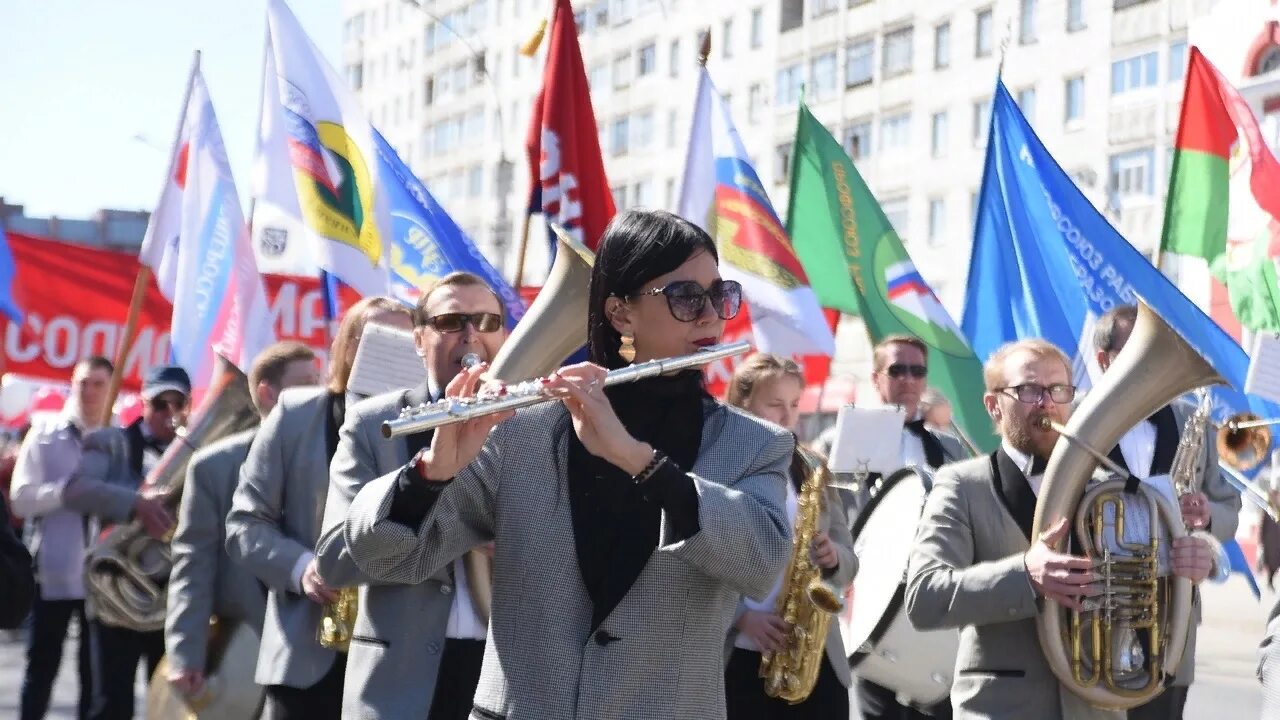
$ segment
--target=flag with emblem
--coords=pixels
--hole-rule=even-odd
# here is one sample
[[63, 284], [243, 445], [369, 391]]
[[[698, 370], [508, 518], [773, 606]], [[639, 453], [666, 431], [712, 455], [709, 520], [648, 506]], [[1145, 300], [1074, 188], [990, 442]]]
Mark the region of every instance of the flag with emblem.
[[268, 48], [264, 65], [262, 113], [254, 194], [254, 225], [259, 225], [259, 212], [291, 220], [292, 229], [300, 233], [309, 260], [363, 295], [387, 294], [390, 290], [388, 227], [391, 221], [385, 193], [381, 192], [375, 132], [343, 78], [329, 65], [283, 0], [270, 0], [268, 7]]
[[679, 214], [707, 230], [716, 240], [722, 276], [739, 281], [749, 303], [755, 344], [761, 351], [789, 355], [815, 354], [829, 356], [834, 352], [834, 337], [789, 237], [778, 218], [751, 163], [727, 107], [705, 68], [701, 68], [679, 206]]
[[819, 121], [801, 103], [793, 153], [787, 231], [796, 240], [795, 250], [822, 305], [861, 316], [873, 344], [892, 334], [907, 334], [920, 338], [928, 347], [929, 382], [951, 400], [956, 423], [978, 447], [991, 450], [997, 443], [980, 394], [972, 390], [982, 387], [982, 366], [955, 323], [917, 269], [894, 228], [844, 150]]
[[172, 303], [171, 348], [172, 360], [188, 371], [196, 391], [208, 386], [215, 369], [215, 353], [247, 372], [255, 356], [275, 339], [261, 275], [258, 270], [217, 119], [198, 65], [192, 72], [183, 117], [158, 205], [150, 220], [140, 251], [140, 261], [151, 269], [162, 294]]

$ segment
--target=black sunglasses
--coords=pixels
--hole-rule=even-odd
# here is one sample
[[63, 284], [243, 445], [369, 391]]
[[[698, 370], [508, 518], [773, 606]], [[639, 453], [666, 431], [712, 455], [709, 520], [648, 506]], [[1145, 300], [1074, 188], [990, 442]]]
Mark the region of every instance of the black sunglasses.
[[166, 399], [160, 396], [152, 398], [149, 402], [152, 410], [156, 412], [163, 412], [168, 409], [174, 412], [182, 411], [186, 407], [187, 403], [186, 398], [178, 400]]
[[1047, 394], [1055, 404], [1065, 404], [1073, 401], [1076, 393], [1076, 387], [1072, 385], [1058, 384], [1048, 386], [1032, 383], [1028, 383], [998, 388], [999, 392], [1014, 390], [1013, 397], [1025, 404], [1039, 404]]
[[888, 376], [895, 379], [900, 379], [908, 375], [916, 379], [921, 379], [927, 377], [928, 369], [926, 365], [894, 363], [887, 367], [885, 371]]
[[723, 320], [733, 319], [741, 309], [742, 289], [739, 282], [731, 280], [716, 280], [706, 290], [694, 280], [674, 281], [666, 286], [635, 293], [634, 297], [664, 294], [670, 312], [675, 319], [684, 322], [693, 322], [701, 316], [706, 304], [709, 300], [718, 317]]
[[500, 315], [492, 313], [481, 312], [479, 313], [444, 313], [426, 319], [426, 324], [441, 333], [453, 333], [461, 331], [468, 323], [477, 331], [483, 333], [490, 333], [499, 330], [502, 326], [503, 321]]

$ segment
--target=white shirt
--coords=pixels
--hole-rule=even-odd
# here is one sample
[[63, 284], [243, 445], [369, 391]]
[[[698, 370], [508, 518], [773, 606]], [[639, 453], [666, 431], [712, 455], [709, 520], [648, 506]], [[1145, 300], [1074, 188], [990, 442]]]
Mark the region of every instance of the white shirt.
[[474, 607], [467, 578], [463, 558], [457, 558], [452, 564], [455, 583], [452, 604], [446, 628], [446, 637], [454, 639], [467, 639], [484, 640], [487, 635], [487, 625], [481, 621]]
[[1034, 494], [1037, 498], [1043, 481], [1043, 473], [1033, 475], [1029, 474], [1034, 462], [1034, 458], [1027, 454], [1014, 448], [1006, 441], [1002, 441], [1001, 447], [1005, 453], [1009, 456], [1024, 475]]
[[[768, 595], [759, 600], [744, 596], [742, 601], [745, 608], [750, 610], [774, 613], [776, 609], [777, 598], [780, 593], [786, 570], [783, 575], [778, 577]], [[798, 494], [789, 478], [785, 485], [787, 490], [786, 507], [790, 527], [794, 530], [798, 508]], [[742, 633], [737, 633], [734, 644], [736, 648], [759, 652], [760, 650], [752, 640]]]
[[901, 449], [900, 447], [901, 466], [916, 465], [923, 468], [929, 467], [922, 439], [904, 427], [902, 432]]
[[1119, 447], [1130, 472], [1134, 476], [1144, 480], [1148, 478], [1154, 457], [1156, 438], [1156, 427], [1149, 421], [1144, 421], [1137, 424], [1124, 435], [1119, 442]]

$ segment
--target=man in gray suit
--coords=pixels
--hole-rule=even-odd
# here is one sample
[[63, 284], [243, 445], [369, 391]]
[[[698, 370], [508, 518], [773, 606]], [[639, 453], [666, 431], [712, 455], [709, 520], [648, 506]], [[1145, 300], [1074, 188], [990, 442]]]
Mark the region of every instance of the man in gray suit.
[[[926, 428], [919, 405], [928, 383], [928, 346], [917, 337], [903, 334], [885, 336], [873, 349], [873, 370], [871, 378], [881, 404], [902, 406], [908, 420], [903, 427], [899, 456], [901, 467], [913, 465], [935, 471], [944, 464], [964, 459], [966, 455], [959, 441], [953, 436]], [[925, 712], [898, 702], [896, 691], [860, 676], [855, 679], [859, 710], [864, 720], [908, 720], [931, 717], [945, 718], [951, 714], [946, 700]], [[881, 476], [874, 472], [860, 484], [856, 492], [840, 490], [851, 523], [856, 523], [859, 513], [868, 505]], [[823, 451], [829, 454], [835, 428], [828, 433]], [[852, 474], [840, 473], [841, 481], [852, 481]], [[906, 523], [916, 518], [902, 518]], [[858, 648], [846, 648], [855, 653]]]
[[[1168, 474], [1186, 423], [1194, 409], [1185, 403], [1176, 403], [1163, 408], [1127, 432], [1110, 452], [1110, 457], [1133, 475], [1144, 480], [1151, 476]], [[1216, 442], [1205, 442], [1199, 492], [1189, 493], [1179, 498], [1181, 513], [1188, 530], [1206, 530], [1222, 542], [1231, 541], [1237, 528], [1242, 502], [1240, 495], [1226, 481], [1219, 470]], [[1177, 669], [1173, 684], [1147, 704], [1127, 711], [1130, 720], [1176, 720], [1182, 717], [1190, 684], [1194, 678], [1196, 634], [1201, 612], [1199, 593], [1195, 594], [1193, 621], [1189, 629], [1182, 663]], [[1098, 319], [1094, 329], [1094, 347], [1100, 368], [1105, 373], [1130, 336], [1136, 317], [1136, 306], [1126, 305], [1113, 308]]]
[[495, 356], [506, 337], [503, 306], [496, 293], [474, 274], [456, 271], [440, 279], [420, 297], [414, 312], [414, 339], [427, 371], [425, 382], [417, 388], [388, 392], [358, 403], [348, 410], [333, 461], [323, 532], [316, 549], [320, 573], [335, 587], [361, 585], [358, 614], [348, 656], [343, 695], [344, 718], [408, 717], [435, 720], [467, 720], [481, 667], [488, 624], [488, 558], [478, 550], [469, 551], [469, 563], [461, 557], [422, 583], [411, 585], [374, 583], [355, 566], [346, 550], [343, 527], [351, 500], [366, 483], [403, 467], [413, 455], [430, 443], [430, 431], [389, 442], [381, 434], [381, 422], [397, 417], [402, 408], [442, 398], [442, 388], [460, 371], [462, 358], [471, 352], [487, 363]]
[[269, 588], [255, 680], [266, 688], [265, 715], [270, 718], [340, 718], [345, 655], [322, 646], [317, 637], [324, 605], [337, 599], [336, 591], [319, 573], [313, 549], [320, 533], [329, 478], [329, 462], [335, 452], [347, 402], [347, 383], [359, 338], [368, 322], [409, 328], [409, 309], [392, 298], [376, 296], [357, 301], [344, 315], [330, 352], [329, 385], [322, 388], [294, 388], [285, 390], [263, 422], [243, 464], [226, 523], [226, 550], [233, 561], [241, 563]]
[[[171, 546], [173, 562], [169, 581], [165, 633], [168, 678], [180, 692], [190, 697], [199, 696], [205, 686], [211, 619], [217, 617], [228, 633], [232, 623], [246, 622], [260, 635], [266, 596], [261, 583], [247, 570], [230, 562], [224, 548], [226, 519], [242, 465], [256, 433], [256, 427], [223, 439], [197, 452], [188, 465], [175, 533]], [[248, 378], [254, 405], [262, 417], [269, 413], [284, 388], [319, 384], [319, 374], [314, 351], [298, 342], [281, 342], [265, 348], [255, 359]]]
[[[1006, 344], [993, 354], [984, 368], [985, 404], [1003, 440], [1000, 448], [992, 454], [942, 468], [928, 497], [908, 568], [907, 603], [909, 619], [918, 628], [960, 627], [961, 640], [951, 696], [955, 717], [965, 719], [1121, 717], [1125, 715], [1093, 708], [1062, 687], [1044, 659], [1034, 621], [1043, 597], [1077, 609], [1093, 578], [1090, 559], [1056, 552], [1050, 548], [1069, 531], [1063, 518], [1033, 543], [1030, 534], [1044, 466], [1058, 439], [1056, 431], [1041, 429], [1037, 423], [1042, 415], [1065, 424], [1075, 395], [1069, 360], [1059, 349], [1046, 341], [1035, 339]], [[1173, 544], [1173, 571], [1197, 582], [1209, 574], [1210, 551], [1200, 538], [1181, 538]]]

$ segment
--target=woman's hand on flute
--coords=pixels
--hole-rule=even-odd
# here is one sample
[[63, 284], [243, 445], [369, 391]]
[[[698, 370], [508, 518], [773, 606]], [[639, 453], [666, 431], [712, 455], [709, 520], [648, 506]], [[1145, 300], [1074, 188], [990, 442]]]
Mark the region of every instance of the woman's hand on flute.
[[643, 471], [653, 457], [654, 450], [651, 446], [635, 439], [620, 421], [603, 389], [607, 373], [606, 369], [591, 363], [581, 363], [562, 368], [548, 378], [548, 389], [562, 399], [571, 416], [576, 435], [590, 453], [605, 460], [633, 476]]

